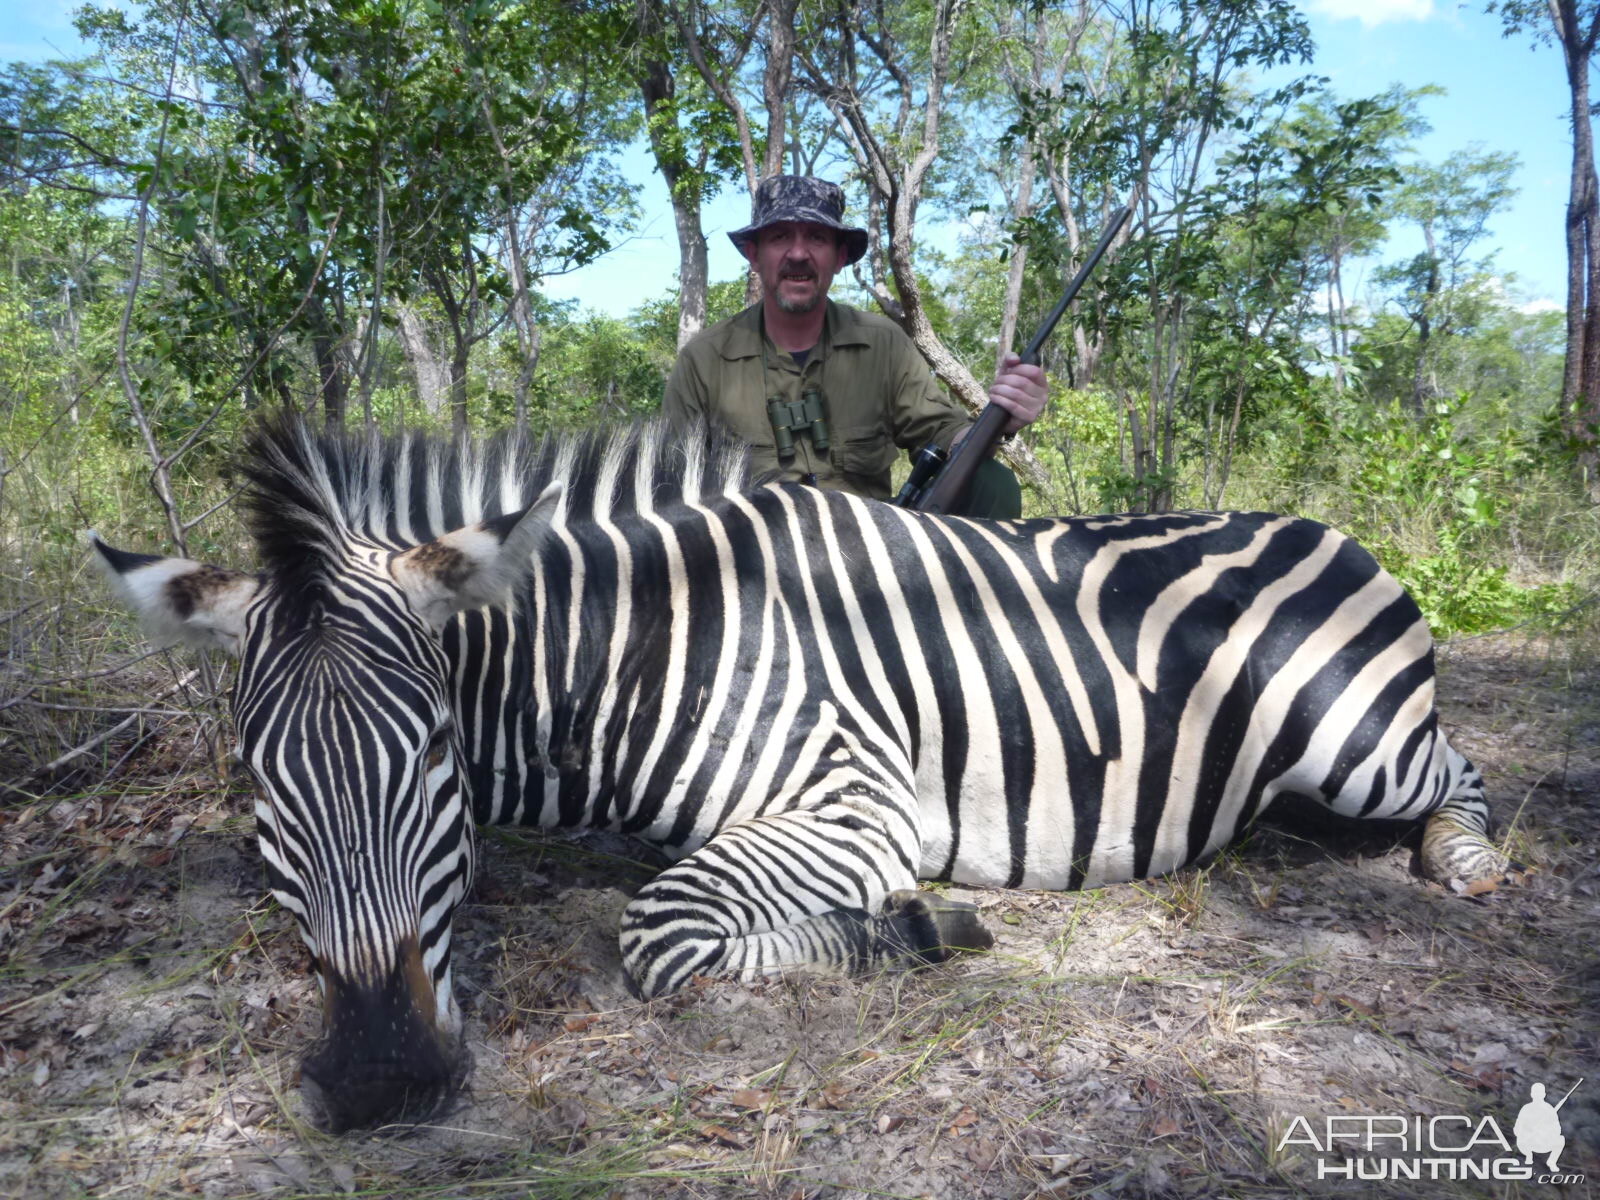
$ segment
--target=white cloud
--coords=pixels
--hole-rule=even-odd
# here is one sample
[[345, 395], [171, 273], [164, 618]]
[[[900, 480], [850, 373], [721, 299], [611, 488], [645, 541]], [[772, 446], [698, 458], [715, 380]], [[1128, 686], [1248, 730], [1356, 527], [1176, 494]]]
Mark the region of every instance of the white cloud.
[[1330, 19], [1357, 19], [1367, 28], [1393, 21], [1424, 21], [1436, 15], [1432, 0], [1310, 0], [1309, 8], [1314, 12]]
[[1564, 306], [1549, 298], [1540, 298], [1525, 303], [1519, 306], [1518, 311], [1526, 315], [1536, 315], [1540, 313], [1555, 311], [1563, 311]]

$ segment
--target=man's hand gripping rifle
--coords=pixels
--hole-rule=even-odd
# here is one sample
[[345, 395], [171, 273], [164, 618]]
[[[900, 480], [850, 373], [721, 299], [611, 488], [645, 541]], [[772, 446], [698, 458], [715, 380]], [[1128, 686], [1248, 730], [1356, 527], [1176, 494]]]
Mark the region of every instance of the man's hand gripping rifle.
[[[927, 513], [947, 513], [959, 510], [965, 501], [973, 475], [981, 463], [991, 455], [1002, 436], [1010, 414], [992, 402], [987, 404], [964, 438], [948, 453], [931, 443], [916, 454], [911, 473], [892, 503]], [[1038, 364], [1040, 350], [1133, 211], [1131, 201], [1113, 214], [1097, 245], [1071, 280], [1060, 299], [1021, 354], [1022, 364]]]

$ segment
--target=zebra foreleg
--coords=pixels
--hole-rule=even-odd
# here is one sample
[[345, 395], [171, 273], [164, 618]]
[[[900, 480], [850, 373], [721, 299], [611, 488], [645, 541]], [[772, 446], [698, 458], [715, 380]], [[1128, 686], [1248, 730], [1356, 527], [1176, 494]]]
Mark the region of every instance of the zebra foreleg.
[[868, 802], [846, 801], [753, 819], [731, 827], [641, 889], [622, 916], [621, 943], [624, 966], [633, 987], [645, 998], [672, 992], [696, 975], [753, 978], [798, 969], [827, 974], [855, 974], [881, 967], [941, 962], [960, 949], [986, 949], [993, 941], [972, 907], [916, 891], [911, 852], [885, 829], [895, 820]]

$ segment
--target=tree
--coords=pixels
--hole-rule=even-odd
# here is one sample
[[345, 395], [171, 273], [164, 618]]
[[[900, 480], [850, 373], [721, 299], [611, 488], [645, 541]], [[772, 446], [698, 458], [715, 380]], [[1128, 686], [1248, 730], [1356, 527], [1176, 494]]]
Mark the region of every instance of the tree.
[[[1179, 407], [1196, 378], [1190, 370], [1194, 314], [1209, 301], [1206, 288], [1219, 277], [1206, 269], [1217, 249], [1212, 237], [1224, 231], [1230, 179], [1207, 187], [1208, 172], [1217, 169], [1219, 145], [1227, 136], [1273, 125], [1311, 86], [1303, 78], [1261, 95], [1244, 88], [1239, 74], [1249, 66], [1271, 67], [1310, 60], [1311, 42], [1303, 17], [1283, 0], [1238, 0], [1202, 5], [1183, 0], [1135, 2], [1114, 14], [1128, 49], [1093, 117], [1104, 126], [1093, 142], [1113, 157], [1113, 179], [1133, 185], [1137, 198], [1133, 239], [1117, 267], [1141, 295], [1128, 292], [1113, 325], [1118, 360], [1109, 383], [1121, 402], [1130, 459], [1129, 505], [1154, 510], [1171, 506], [1177, 480]], [[1256, 165], [1247, 155], [1233, 162], [1245, 196], [1261, 191], [1249, 177]]]
[[[694, 0], [669, 0], [668, 8], [690, 58], [707, 87], [734, 122], [748, 191], [752, 199], [761, 180], [782, 171], [785, 155], [796, 43], [795, 23], [800, 0], [761, 0], [751, 9], [746, 0], [733, 0], [719, 8]], [[750, 49], [764, 31], [765, 47], [760, 76], [760, 92], [766, 117], [765, 136], [758, 145], [737, 80]], [[746, 274], [746, 300], [749, 305], [760, 299], [760, 283], [753, 269]]]
[[228, 374], [241, 374], [247, 402], [264, 389], [293, 404], [300, 345], [308, 345], [316, 374], [315, 395], [330, 423], [342, 421], [353, 385], [370, 417], [384, 331], [400, 322], [401, 344], [425, 376], [425, 315], [435, 316], [445, 332], [451, 406], [458, 427], [466, 422], [469, 353], [508, 321], [517, 331], [521, 366], [515, 386], [520, 421], [539, 348], [531, 292], [541, 271], [566, 269], [605, 250], [612, 225], [627, 215], [628, 188], [595, 152], [626, 137], [614, 47], [629, 24], [626, 14], [601, 7], [576, 14], [553, 0], [495, 0], [458, 11], [411, 0], [338, 11], [296, 0], [194, 0], [206, 36], [174, 39], [191, 8], [148, 0], [136, 26], [122, 10], [86, 10], [79, 22], [139, 95], [161, 36], [180, 45], [186, 88], [160, 110], [174, 135], [157, 162], [126, 164], [125, 175], [151, 187], [152, 235], [163, 240], [167, 275], [149, 332], [188, 379], [226, 397]]
[[11, 436], [3, 439], [10, 454], [20, 454], [64, 419], [74, 425], [84, 416], [79, 404], [105, 360], [107, 339], [122, 305], [121, 286], [128, 270], [123, 221], [107, 208], [134, 199], [126, 190], [126, 174], [141, 142], [140, 128], [154, 110], [154, 102], [130, 102], [108, 83], [95, 78], [81, 62], [68, 62], [45, 67], [14, 65], [0, 80], [0, 201], [0, 342], [10, 351], [0, 383], [0, 416]]
[[1507, 204], [1516, 192], [1510, 181], [1518, 163], [1515, 154], [1470, 150], [1454, 153], [1440, 166], [1417, 165], [1409, 168], [1394, 205], [1396, 213], [1416, 222], [1424, 238], [1424, 251], [1405, 262], [1389, 266], [1378, 273], [1379, 282], [1399, 287], [1394, 299], [1416, 329], [1416, 356], [1409, 402], [1415, 415], [1422, 417], [1427, 400], [1438, 392], [1433, 373], [1437, 338], [1450, 336], [1457, 324], [1452, 302], [1471, 273], [1487, 270], [1488, 262], [1469, 260], [1469, 252], [1482, 238], [1488, 219]]
[[758, 25], [751, 22], [731, 43], [712, 51], [727, 65], [718, 70], [711, 65], [706, 47], [712, 31], [702, 29], [704, 9], [663, 4], [663, 0], [636, 0], [635, 73], [643, 101], [645, 126], [655, 163], [668, 189], [679, 247], [679, 293], [677, 344], [681, 347], [705, 326], [708, 279], [707, 251], [701, 218], [703, 202], [717, 192], [723, 177], [738, 168], [732, 147], [737, 143], [747, 165], [752, 159], [748, 123], [728, 78], [739, 70], [751, 47]]
[[1382, 118], [1383, 99], [1364, 99], [1346, 103], [1302, 104], [1286, 120], [1269, 122], [1218, 161], [1218, 179], [1207, 188], [1191, 231], [1198, 243], [1189, 255], [1193, 272], [1185, 385], [1198, 397], [1204, 438], [1202, 494], [1206, 507], [1221, 508], [1248, 406], [1259, 409], [1307, 385], [1303, 351], [1313, 319], [1313, 285], [1321, 280], [1315, 253], [1330, 220], [1376, 210], [1399, 176], [1381, 154], [1389, 123]]
[[[1418, 110], [1424, 97], [1443, 95], [1443, 90], [1432, 85], [1416, 89], [1392, 88], [1355, 109], [1340, 104], [1336, 96], [1322, 90], [1301, 103], [1295, 120], [1310, 141], [1327, 141], [1338, 136], [1358, 136], [1366, 168], [1388, 175], [1385, 184], [1399, 180], [1397, 164], [1414, 139], [1429, 129]], [[1317, 228], [1311, 233], [1311, 248], [1318, 270], [1311, 282], [1322, 289], [1326, 318], [1326, 341], [1335, 392], [1344, 392], [1351, 355], [1352, 318], [1345, 286], [1345, 263], [1374, 252], [1388, 236], [1389, 205], [1365, 204], [1337, 205], [1314, 220]], [[1334, 128], [1335, 119], [1348, 121], [1350, 114], [1359, 118], [1359, 127], [1341, 133]]]
[[1590, 76], [1600, 38], [1600, 3], [1571, 0], [1492, 0], [1487, 9], [1501, 17], [1506, 35], [1529, 33], [1536, 42], [1560, 46], [1569, 87], [1571, 133], [1573, 150], [1566, 218], [1567, 284], [1566, 347], [1561, 398], [1563, 425], [1576, 450], [1579, 467], [1591, 499], [1600, 504], [1600, 182], [1596, 175]]
[[[1043, 255], [1040, 273], [1064, 283], [1087, 251], [1086, 226], [1089, 240], [1119, 204], [1119, 148], [1104, 119], [1127, 47], [1113, 12], [1083, 0], [1068, 8], [1028, 3], [1000, 5], [995, 12], [1000, 77], [1013, 120], [1000, 139], [996, 174], [1015, 176], [1008, 207], [1011, 246], [1007, 249], [1008, 276], [997, 355], [1013, 344], [1021, 309], [1027, 264], [1036, 247]], [[1081, 319], [1107, 287], [1103, 272], [1073, 304], [1070, 335], [1073, 354], [1051, 354], [1075, 387], [1092, 387], [1104, 340], [1104, 329], [1092, 329]], [[1035, 182], [1041, 176], [1054, 202], [1054, 212], [1034, 204]], [[1043, 287], [1035, 305], [1042, 313], [1056, 302], [1051, 287]]]

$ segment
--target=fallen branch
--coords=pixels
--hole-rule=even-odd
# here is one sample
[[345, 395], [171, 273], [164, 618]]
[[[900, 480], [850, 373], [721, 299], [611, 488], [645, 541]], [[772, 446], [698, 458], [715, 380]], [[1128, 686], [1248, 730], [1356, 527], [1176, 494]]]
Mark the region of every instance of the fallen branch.
[[[107, 729], [95, 735], [36, 770], [29, 779], [30, 783], [43, 779], [48, 779], [59, 772], [76, 758], [87, 755], [123, 731], [145, 715], [144, 710], [139, 710]], [[156, 695], [154, 699], [159, 701], [183, 689], [201, 673], [197, 667], [191, 670], [177, 681]]]

